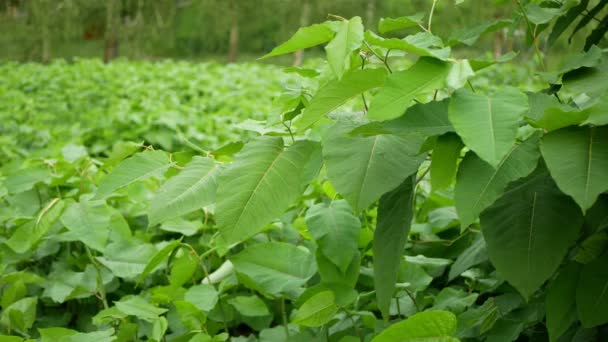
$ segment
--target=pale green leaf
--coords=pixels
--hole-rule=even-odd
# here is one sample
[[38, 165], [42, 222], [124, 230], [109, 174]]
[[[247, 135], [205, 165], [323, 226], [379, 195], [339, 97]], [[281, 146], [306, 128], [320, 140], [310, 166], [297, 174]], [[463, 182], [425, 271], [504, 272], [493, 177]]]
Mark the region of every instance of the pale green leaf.
[[481, 35], [502, 29], [512, 24], [512, 20], [496, 20], [498, 21], [488, 22], [454, 32], [449, 39], [449, 45], [455, 45], [461, 43], [471, 46], [478, 40]]
[[162, 151], [157, 150], [155, 151], [146, 151], [136, 154], [117, 165], [100, 183], [95, 195], [94, 199], [100, 199], [104, 198], [121, 188], [138, 181], [144, 180], [150, 177], [162, 175], [171, 165], [169, 157], [167, 153]]
[[403, 39], [393, 38], [383, 38], [370, 31], [366, 31], [364, 34], [366, 41], [375, 46], [393, 50], [399, 50], [415, 54], [421, 56], [425, 56], [434, 57], [445, 61], [450, 55], [451, 51], [449, 47], [445, 47], [442, 40], [438, 37], [427, 32], [421, 32], [414, 35], [410, 35]]
[[305, 109], [301, 117], [296, 123], [298, 131], [302, 131], [309, 127], [324, 116], [340, 106], [350, 99], [366, 91], [383, 85], [386, 78], [387, 72], [383, 69], [365, 69], [350, 71], [344, 74], [342, 78], [338, 80], [331, 80], [319, 89], [310, 102], [309, 106]]
[[213, 160], [206, 158], [196, 156], [192, 160], [178, 175], [168, 180], [159, 190], [151, 202], [149, 213], [149, 225], [153, 226], [166, 220], [178, 217], [201, 208], [214, 202], [217, 183], [217, 178], [222, 168], [220, 164], [216, 164]]
[[184, 300], [191, 303], [195, 306], [200, 310], [204, 312], [210, 312], [216, 305], [219, 299], [219, 294], [215, 288], [211, 285], [205, 284], [190, 287], [185, 294]]
[[555, 180], [559, 188], [574, 199], [584, 211], [591, 207], [601, 193], [608, 190], [608, 127], [568, 127], [551, 133], [544, 136], [541, 143], [541, 151], [551, 175]]
[[408, 16], [393, 18], [381, 18], [378, 24], [378, 31], [381, 33], [386, 33], [392, 31], [403, 29], [420, 25], [424, 16], [424, 13], [418, 13], [412, 16]]
[[475, 151], [478, 156], [494, 167], [498, 166], [503, 157], [509, 152], [515, 142], [517, 131], [522, 114], [528, 110], [527, 96], [515, 88], [502, 88], [491, 96], [475, 93], [462, 89], [456, 92], [451, 99], [449, 107], [449, 118], [456, 131], [467, 147]]
[[234, 307], [237, 312], [244, 316], [253, 317], [267, 316], [271, 314], [271, 313], [266, 305], [263, 300], [257, 296], [253, 295], [251, 296], [238, 296], [228, 299], [228, 303]]
[[527, 299], [555, 272], [571, 246], [576, 240], [583, 222], [582, 212], [572, 199], [560, 192], [544, 167], [539, 167], [536, 171], [526, 178], [513, 183], [505, 194], [481, 214], [481, 225], [489, 257], [498, 272]]
[[98, 251], [103, 251], [108, 241], [110, 230], [110, 212], [105, 203], [84, 201], [79, 203], [71, 202], [65, 209], [60, 219], [63, 224], [69, 231], [62, 237], [63, 240], [72, 241], [80, 241], [89, 247]]
[[329, 322], [337, 312], [338, 308], [335, 302], [334, 294], [330, 291], [323, 291], [308, 299], [298, 310], [292, 322], [301, 326], [314, 327], [319, 327]]
[[407, 108], [411, 106], [413, 101], [417, 96], [428, 93], [441, 88], [445, 87], [445, 80], [450, 70], [450, 64], [430, 57], [423, 57], [418, 60], [416, 64], [406, 70], [393, 73], [388, 77], [384, 86], [373, 99], [370, 105], [368, 115], [370, 119], [377, 120], [387, 120], [396, 118], [402, 115]]
[[277, 217], [294, 202], [300, 194], [305, 167], [314, 151], [318, 148], [318, 143], [310, 141], [299, 141], [284, 150], [283, 139], [279, 137], [262, 136], [247, 144], [244, 148], [235, 158], [235, 162], [228, 167], [219, 177], [216, 208], [216, 221], [221, 235], [227, 244], [243, 241], [259, 232], [273, 219]]
[[151, 304], [143, 298], [139, 296], [131, 296], [126, 298], [124, 297], [119, 301], [115, 302], [116, 308], [121, 312], [127, 315], [135, 316], [140, 319], [148, 321], [152, 321], [158, 318], [158, 316], [166, 312], [168, 309], [159, 308]]
[[325, 48], [327, 56], [327, 60], [332, 70], [338, 79], [341, 78], [344, 73], [350, 66], [350, 57], [351, 53], [360, 48], [363, 41], [363, 25], [360, 17], [354, 17], [348, 20], [338, 22], [339, 28], [335, 36]]
[[239, 278], [245, 285], [256, 290], [273, 295], [285, 294], [300, 287], [305, 284], [307, 280], [315, 274], [316, 268], [313, 256], [306, 250], [287, 243], [273, 242], [268, 242], [249, 246], [238, 254], [229, 258], [233, 264]]
[[308, 48], [330, 41], [334, 37], [334, 33], [327, 24], [324, 23], [320, 24], [316, 24], [306, 27], [299, 28], [291, 38], [284, 43], [276, 47], [269, 53], [260, 58], [261, 59], [289, 53]]
[[160, 250], [155, 253], [153, 257], [149, 259], [138, 278], [137, 282], [140, 283], [145, 277], [156, 269], [160, 264], [166, 260], [173, 251], [176, 248], [180, 245], [181, 241], [179, 240], [175, 240], [170, 242]]
[[418, 313], [410, 317], [391, 326], [372, 339], [372, 342], [416, 342], [420, 341], [445, 342], [459, 342], [454, 336], [457, 325], [457, 320], [455, 314], [445, 311], [434, 310]]

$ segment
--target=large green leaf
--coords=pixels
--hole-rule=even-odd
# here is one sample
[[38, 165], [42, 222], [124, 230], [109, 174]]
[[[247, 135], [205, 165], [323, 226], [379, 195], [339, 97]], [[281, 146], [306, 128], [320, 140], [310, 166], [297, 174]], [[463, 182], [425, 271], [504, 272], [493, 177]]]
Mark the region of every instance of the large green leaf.
[[464, 146], [460, 138], [456, 134], [450, 133], [438, 137], [433, 152], [433, 156], [430, 168], [432, 190], [436, 190], [445, 189], [451, 185], [457, 170], [458, 164], [458, 160], [460, 157], [461, 150]]
[[608, 91], [598, 98], [596, 102], [591, 106], [585, 110], [588, 114], [588, 119], [583, 123], [599, 126], [604, 125], [608, 125]]
[[120, 301], [115, 302], [116, 308], [121, 312], [127, 315], [135, 316], [140, 319], [148, 321], [152, 321], [158, 318], [158, 316], [166, 312], [168, 309], [159, 308], [151, 304], [142, 297], [138, 296], [131, 296], [126, 298], [123, 297]]
[[143, 180], [153, 176], [160, 176], [171, 166], [171, 162], [166, 152], [155, 150], [157, 151], [146, 151], [138, 153], [123, 161], [112, 170], [100, 183], [95, 195], [94, 199], [101, 199], [106, 197], [115, 191], [134, 182]]
[[483, 161], [474, 152], [468, 152], [460, 165], [458, 173], [454, 199], [462, 228], [466, 227], [473, 223], [481, 212], [501, 196], [508, 184], [513, 181], [528, 175], [535, 169], [540, 156], [538, 135], [534, 135], [522, 143], [512, 147], [496, 168]]
[[336, 200], [328, 204], [320, 203], [310, 208], [307, 213], [306, 217], [306, 221], [309, 231], [317, 243], [321, 252], [344, 273], [348, 268], [357, 251], [359, 235], [361, 224], [359, 220], [353, 213], [351, 208], [347, 202], [343, 200]]
[[390, 303], [393, 297], [399, 269], [413, 216], [414, 186], [414, 176], [410, 176], [400, 185], [395, 189], [385, 194], [380, 198], [377, 223], [374, 233], [373, 247], [374, 255], [374, 279], [377, 302], [378, 307], [382, 313], [384, 318], [388, 320]]
[[526, 119], [532, 126], [542, 128], [548, 131], [551, 131], [572, 125], [577, 125], [584, 121], [588, 118], [589, 113], [573, 106], [565, 104], [559, 102], [555, 96], [542, 93], [529, 93], [528, 97], [530, 109], [526, 115]]
[[521, 116], [528, 108], [526, 95], [514, 88], [503, 88], [491, 96], [471, 92], [464, 89], [458, 90], [451, 99], [449, 107], [449, 118], [456, 131], [461, 137], [466, 146], [475, 151], [478, 156], [494, 167], [498, 166], [503, 157], [507, 154], [515, 142]]
[[323, 157], [325, 161], [329, 179], [335, 187], [353, 207], [357, 211], [367, 208], [383, 194], [397, 187], [406, 177], [415, 172], [426, 156], [417, 154], [424, 139], [418, 134], [411, 134], [403, 136], [389, 135], [380, 135], [367, 137], [346, 135], [355, 127], [351, 122], [342, 121], [330, 128], [323, 137]]
[[148, 243], [138, 242], [126, 243], [122, 242], [109, 244], [106, 248], [103, 257], [96, 257], [97, 260], [111, 271], [116, 276], [121, 278], [134, 279], [144, 272], [149, 260], [153, 258], [157, 251], [153, 245]]
[[50, 228], [57, 222], [65, 207], [65, 201], [58, 199], [54, 199], [47, 204], [41, 211], [36, 219], [18, 227], [8, 240], [5, 242], [7, 246], [17, 253], [24, 253], [37, 245], [40, 240], [45, 236]]
[[362, 70], [355, 70], [348, 72], [340, 79], [331, 80], [320, 88], [314, 96], [296, 124], [299, 131], [303, 131], [319, 120], [324, 116], [340, 106], [353, 97], [370, 89], [384, 85], [387, 73], [384, 69], [364, 69]]
[[375, 120], [387, 120], [396, 118], [402, 115], [407, 108], [411, 106], [413, 101], [417, 96], [431, 92], [444, 87], [445, 80], [450, 70], [450, 64], [430, 57], [422, 57], [413, 66], [406, 70], [393, 73], [388, 77], [385, 84], [371, 102], [368, 114], [369, 118]]
[[608, 268], [606, 267], [608, 260], [608, 253], [589, 263], [583, 266], [580, 275], [576, 289], [576, 303], [578, 315], [584, 327], [588, 328], [604, 324], [608, 322]]
[[288, 293], [299, 288], [306, 283], [307, 280], [314, 275], [316, 271], [316, 267], [313, 256], [305, 249], [297, 247], [291, 244], [276, 242], [269, 242], [249, 246], [238, 254], [229, 258], [233, 264], [239, 278], [245, 285], [261, 292], [276, 296]]
[[181, 240], [174, 240], [170, 242], [157, 252], [156, 252], [152, 258], [150, 258], [145, 267], [139, 276], [137, 282], [140, 283], [146, 276], [152, 272], [162, 264], [177, 247], [181, 244]]
[[335, 302], [335, 297], [332, 291], [323, 291], [316, 294], [303, 303], [297, 312], [292, 322], [299, 325], [310, 327], [316, 327], [324, 325], [332, 319], [337, 312], [338, 308]]
[[243, 241], [261, 231], [270, 221], [278, 216], [294, 202], [300, 193], [303, 173], [306, 165], [318, 144], [310, 141], [299, 141], [284, 150], [282, 137], [263, 136], [256, 139], [247, 144], [244, 148], [235, 158], [235, 162], [231, 165], [219, 176], [217, 193], [216, 216], [219, 231], [226, 242], [230, 244]]
[[325, 48], [327, 56], [327, 61], [337, 78], [341, 78], [344, 73], [350, 66], [350, 57], [351, 53], [360, 48], [363, 41], [364, 30], [361, 18], [359, 17], [354, 17], [349, 20], [341, 21], [337, 23], [338, 29], [335, 36]]
[[110, 212], [105, 203], [84, 201], [79, 203], [73, 202], [67, 206], [60, 219], [68, 230], [68, 233], [64, 234], [63, 240], [74, 241], [80, 241], [89, 247], [99, 251], [103, 251], [107, 243], [110, 232]]
[[371, 44], [377, 46], [393, 50], [400, 50], [422, 56], [434, 57], [443, 60], [447, 60], [451, 52], [449, 47], [444, 47], [443, 42], [440, 38], [428, 32], [421, 32], [414, 35], [410, 35], [403, 39], [393, 38], [383, 38], [370, 31], [365, 31], [365, 40]]
[[448, 280], [450, 281], [454, 279], [470, 268], [483, 262], [488, 260], [485, 241], [482, 234], [477, 234], [477, 236], [471, 245], [466, 249], [460, 253], [450, 268], [448, 276]]
[[411, 107], [400, 117], [392, 120], [381, 122], [372, 122], [368, 124], [357, 127], [351, 133], [351, 135], [359, 135], [366, 136], [382, 134], [396, 134], [419, 133], [425, 136], [429, 136], [440, 135], [449, 132], [455, 131], [448, 119], [448, 99], [441, 101], [436, 101], [417, 104]]
[[576, 240], [583, 221], [582, 213], [574, 201], [569, 197], [560, 192], [543, 166], [526, 178], [513, 183], [505, 194], [481, 214], [481, 226], [490, 259], [498, 272], [526, 298], [530, 297], [555, 271], [571, 246]]
[[326, 23], [321, 24], [316, 24], [306, 27], [299, 28], [291, 38], [284, 43], [276, 47], [269, 53], [260, 58], [262, 59], [289, 53], [315, 46], [329, 41], [334, 37], [334, 33]]
[[222, 168], [220, 164], [216, 164], [213, 160], [196, 156], [177, 176], [168, 180], [159, 190], [151, 202], [149, 213], [149, 225], [152, 226], [172, 218], [178, 217], [198, 209], [214, 202], [217, 183], [217, 178]]
[[561, 270], [558, 276], [552, 282], [548, 288], [547, 295], [545, 300], [547, 328], [551, 341], [557, 341], [560, 336], [564, 334], [573, 323], [577, 321], [576, 306], [576, 292], [580, 269], [576, 263], [571, 263]]
[[591, 207], [601, 193], [608, 190], [608, 127], [568, 127], [548, 134], [543, 137], [541, 144], [541, 151], [552, 176], [561, 190], [574, 198], [581, 208], [585, 211]]
[[36, 319], [36, 308], [38, 301], [38, 297], [25, 297], [3, 308], [2, 312], [0, 314], [0, 325], [7, 327], [11, 327], [26, 332], [32, 327]]
[[457, 323], [457, 318], [453, 313], [445, 311], [434, 310], [418, 313], [406, 319], [391, 326], [372, 339], [372, 342], [453, 342], [458, 342], [459, 340], [453, 337], [456, 331]]

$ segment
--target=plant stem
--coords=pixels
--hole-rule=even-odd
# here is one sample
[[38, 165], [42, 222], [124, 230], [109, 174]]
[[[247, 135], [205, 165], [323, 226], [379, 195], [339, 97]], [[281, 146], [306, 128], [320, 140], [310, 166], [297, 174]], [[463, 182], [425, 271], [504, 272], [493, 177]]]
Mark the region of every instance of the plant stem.
[[[365, 40], [364, 43], [369, 50], [381, 61], [382, 61], [389, 73], [392, 73], [392, 70], [389, 65], [386, 59], [380, 55], [374, 50], [372, 48]], [[388, 50], [387, 52], [387, 57], [388, 55]]]
[[281, 310], [282, 320], [284, 326], [287, 339], [289, 340], [290, 336], [288, 324], [287, 320], [287, 316], [285, 304], [285, 299], [283, 298], [282, 297], [280, 302], [281, 306]]
[[88, 246], [85, 245], [85, 247], [86, 253], [89, 259], [96, 270], [97, 275], [96, 279], [97, 283], [97, 289], [99, 296], [98, 298], [100, 299], [104, 308], [104, 309], [108, 309], [109, 306], [107, 300], [105, 290], [103, 284], [103, 280], [101, 272], [101, 269], [97, 262], [94, 258], [91, 251]]
[[432, 6], [430, 11], [429, 18], [428, 22], [427, 29], [429, 33], [432, 33], [432, 20], [434, 13], [435, 7], [438, 0], [433, 0]]
[[535, 33], [535, 29], [533, 29], [532, 24], [529, 19], [526, 11], [523, 5], [520, 0], [514, 0], [517, 4], [519, 7], [526, 22], [528, 29], [530, 35], [532, 39], [535, 52], [539, 61], [540, 66], [543, 71], [547, 71], [538, 45], [538, 41], [537, 37]]

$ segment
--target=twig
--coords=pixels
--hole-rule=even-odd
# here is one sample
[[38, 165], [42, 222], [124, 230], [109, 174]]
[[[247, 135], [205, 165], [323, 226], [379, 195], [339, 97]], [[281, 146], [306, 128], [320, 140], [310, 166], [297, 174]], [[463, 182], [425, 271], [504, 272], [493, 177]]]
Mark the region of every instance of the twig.
[[432, 20], [436, 4], [438, 0], [433, 0], [432, 6], [430, 11], [428, 23], [428, 32], [431, 33], [432, 33]]
[[535, 35], [536, 30], [532, 28], [532, 24], [529, 19], [524, 7], [520, 0], [514, 0], [519, 7], [526, 22], [528, 29], [529, 34], [531, 35], [535, 52], [539, 61], [539, 63], [543, 71], [547, 71], [538, 45], [538, 40], [536, 34]]

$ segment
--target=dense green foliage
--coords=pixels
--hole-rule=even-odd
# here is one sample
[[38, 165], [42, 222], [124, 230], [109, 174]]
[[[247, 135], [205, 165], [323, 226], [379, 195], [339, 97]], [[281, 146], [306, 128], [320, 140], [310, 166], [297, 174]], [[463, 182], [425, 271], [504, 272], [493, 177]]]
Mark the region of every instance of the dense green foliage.
[[[608, 166], [608, 59], [596, 44], [569, 56], [555, 69], [548, 69], [537, 43], [552, 36], [579, 2], [565, 0], [543, 8], [532, 2], [512, 15], [530, 29], [534, 61], [509, 64], [514, 53], [498, 58], [483, 57], [453, 58], [452, 47], [474, 43], [480, 35], [502, 28], [505, 22], [490, 22], [442, 40], [431, 28], [432, 15], [381, 19], [377, 30], [382, 33], [405, 27], [418, 31], [400, 38], [379, 36], [358, 17], [338, 18], [303, 28], [264, 57], [270, 57], [324, 44], [327, 62], [287, 70], [282, 74], [274, 67], [115, 62], [107, 66], [88, 61], [72, 64], [4, 66], [1, 86], [3, 143], [0, 173], [0, 307], [0, 339], [54, 341], [399, 341], [596, 341], [607, 334]], [[285, 90], [279, 94], [278, 80], [285, 80]]]

